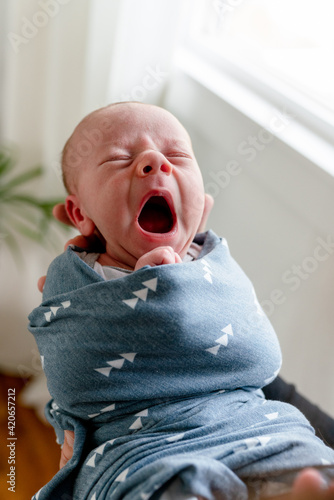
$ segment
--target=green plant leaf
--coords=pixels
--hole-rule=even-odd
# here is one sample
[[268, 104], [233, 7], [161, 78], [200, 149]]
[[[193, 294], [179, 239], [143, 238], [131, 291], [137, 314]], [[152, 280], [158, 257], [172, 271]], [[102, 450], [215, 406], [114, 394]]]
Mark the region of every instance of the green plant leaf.
[[42, 176], [43, 172], [43, 168], [40, 166], [31, 169], [23, 173], [18, 175], [12, 179], [8, 181], [4, 186], [0, 186], [0, 201], [2, 196], [2, 192], [5, 195], [15, 188], [22, 185], [27, 183], [37, 178]]
[[38, 209], [44, 213], [47, 217], [52, 217], [52, 210], [55, 205], [64, 202], [64, 198], [57, 198], [49, 200], [38, 199], [34, 197], [27, 195], [13, 194], [7, 199], [8, 203], [16, 203], [29, 205]]
[[2, 175], [3, 176], [9, 171], [10, 171], [13, 165], [13, 160], [7, 153], [0, 151], [0, 180]]
[[43, 167], [38, 165], [27, 170], [22, 173], [15, 174], [15, 168], [16, 160], [10, 150], [0, 146], [0, 244], [4, 244], [10, 248], [17, 255], [22, 254], [18, 241], [17, 235], [21, 235], [39, 243], [50, 244], [55, 247], [54, 243], [59, 235], [54, 230], [55, 226], [61, 227], [63, 231], [70, 228], [53, 218], [52, 211], [54, 205], [65, 201], [61, 198], [47, 199], [42, 199], [30, 194], [25, 194], [24, 188], [32, 181], [41, 177], [44, 173]]

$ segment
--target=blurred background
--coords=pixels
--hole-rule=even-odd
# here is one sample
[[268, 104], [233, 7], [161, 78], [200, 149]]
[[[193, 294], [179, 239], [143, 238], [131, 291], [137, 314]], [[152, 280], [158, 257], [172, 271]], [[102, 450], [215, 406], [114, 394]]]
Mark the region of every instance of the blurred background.
[[[84, 114], [111, 102], [133, 100], [161, 105], [174, 113], [189, 130], [207, 191], [215, 198], [215, 204], [208, 226], [228, 240], [232, 254], [253, 281], [259, 300], [274, 326], [281, 343], [284, 361], [281, 375], [312, 400], [334, 416], [333, 354], [334, 350], [334, 70], [332, 62], [334, 43], [332, 24], [334, 9], [332, 0], [196, 0], [30, 0], [0, 0], [0, 139], [2, 166], [0, 161], [0, 373], [24, 381], [21, 400], [41, 415], [48, 396], [36, 346], [27, 328], [27, 315], [42, 300], [35, 283], [70, 236], [51, 220], [48, 204], [64, 196], [59, 167], [62, 146]], [[30, 174], [40, 164], [44, 170]]]

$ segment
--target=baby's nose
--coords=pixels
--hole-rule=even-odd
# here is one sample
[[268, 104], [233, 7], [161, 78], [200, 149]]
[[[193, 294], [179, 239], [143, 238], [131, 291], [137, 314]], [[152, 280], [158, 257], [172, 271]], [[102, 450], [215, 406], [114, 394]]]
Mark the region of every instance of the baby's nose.
[[170, 165], [166, 163], [162, 163], [160, 166], [160, 167], [148, 165], [145, 165], [142, 169], [142, 173], [145, 175], [151, 173], [149, 172], [159, 171], [159, 170], [164, 173], [169, 174], [171, 173], [171, 169], [172, 169]]
[[155, 152], [150, 152], [142, 157], [139, 162], [137, 171], [139, 176], [144, 177], [151, 175], [158, 174], [162, 173], [166, 175], [170, 175], [172, 171], [173, 167], [163, 155], [159, 153]]

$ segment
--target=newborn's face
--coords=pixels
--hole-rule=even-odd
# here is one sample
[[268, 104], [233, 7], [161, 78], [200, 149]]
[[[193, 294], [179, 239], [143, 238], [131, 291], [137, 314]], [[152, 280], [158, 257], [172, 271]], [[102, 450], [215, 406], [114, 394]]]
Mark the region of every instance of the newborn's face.
[[82, 213], [92, 221], [106, 241], [107, 254], [118, 264], [132, 269], [139, 257], [156, 247], [168, 245], [183, 257], [197, 230], [202, 216], [204, 204], [204, 191], [201, 173], [194, 155], [188, 134], [175, 117], [168, 112], [158, 107], [136, 103], [128, 103], [114, 106], [101, 110], [82, 127], [78, 128], [76, 140], [78, 145], [82, 135], [96, 139], [94, 150], [81, 164], [75, 193], [79, 201]]

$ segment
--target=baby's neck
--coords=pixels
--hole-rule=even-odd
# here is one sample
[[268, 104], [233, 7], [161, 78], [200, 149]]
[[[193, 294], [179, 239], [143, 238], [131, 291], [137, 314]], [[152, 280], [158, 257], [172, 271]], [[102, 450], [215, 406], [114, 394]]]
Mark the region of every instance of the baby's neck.
[[121, 268], [121, 269], [132, 270], [134, 269], [134, 266], [132, 267], [128, 265], [123, 262], [117, 260], [112, 257], [106, 252], [107, 253], [101, 253], [97, 261], [100, 265], [105, 266], [109, 266]]

